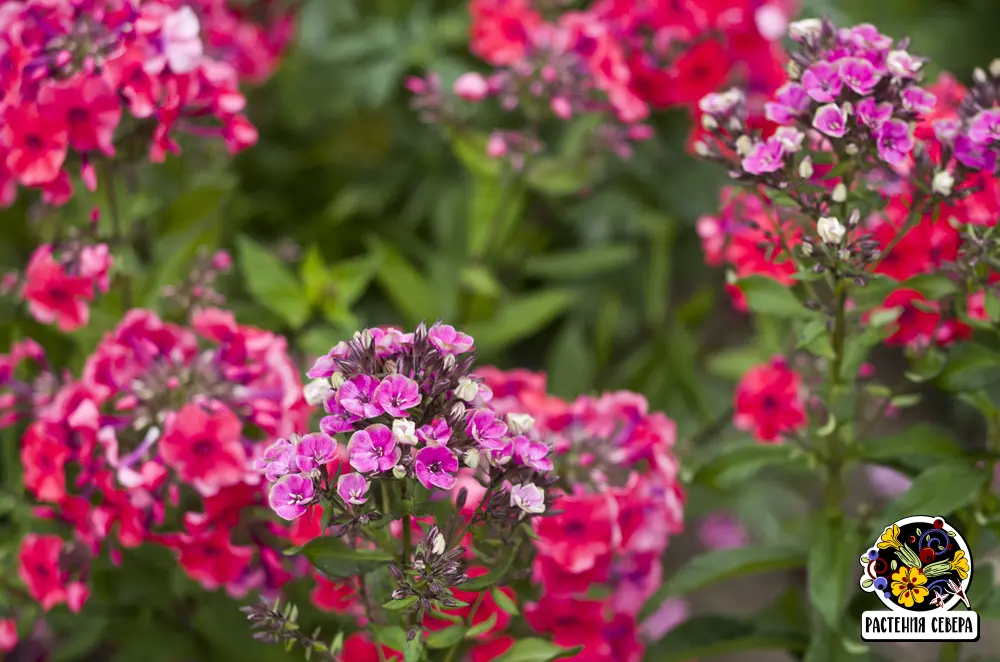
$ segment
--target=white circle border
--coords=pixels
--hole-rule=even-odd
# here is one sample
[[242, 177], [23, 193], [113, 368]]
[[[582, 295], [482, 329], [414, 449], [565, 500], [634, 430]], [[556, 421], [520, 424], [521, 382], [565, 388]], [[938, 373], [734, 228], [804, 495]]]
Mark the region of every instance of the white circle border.
[[[873, 544], [866, 549], [866, 554], [868, 549], [877, 548], [879, 541], [886, 530], [892, 526], [900, 526], [918, 523], [930, 524], [933, 528], [933, 521], [939, 519], [944, 522], [943, 531], [953, 531], [956, 535], [950, 536], [958, 545], [959, 549], [964, 552], [969, 565], [969, 571], [965, 579], [961, 581], [962, 592], [968, 593], [968, 587], [971, 582], [974, 570], [974, 563], [969, 549], [963, 537], [945, 518], [938, 516], [924, 516], [918, 515], [900, 519], [885, 527]], [[885, 597], [884, 591], [872, 590], [865, 591], [873, 593], [892, 611], [910, 614], [919, 613], [905, 608], [894, 601]], [[958, 596], [953, 594], [940, 610], [948, 611], [954, 608], [962, 599]], [[864, 571], [861, 581], [868, 577], [867, 571]]]

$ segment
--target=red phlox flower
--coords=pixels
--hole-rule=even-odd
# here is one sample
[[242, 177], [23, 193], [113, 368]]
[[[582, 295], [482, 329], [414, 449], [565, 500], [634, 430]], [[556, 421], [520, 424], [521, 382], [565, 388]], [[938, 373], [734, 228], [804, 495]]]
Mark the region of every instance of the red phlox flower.
[[87, 324], [89, 320], [89, 308], [87, 302], [94, 298], [94, 278], [69, 275], [61, 264], [54, 258], [52, 246], [45, 244], [36, 249], [30, 260], [25, 273], [25, 284], [22, 291], [22, 296], [27, 303], [32, 316], [41, 323], [48, 324], [56, 322], [61, 331], [69, 332]]
[[470, 29], [470, 51], [493, 65], [510, 65], [520, 60], [524, 55], [529, 45], [531, 32], [543, 23], [541, 17], [528, 0], [472, 0], [469, 5], [469, 10], [472, 21]]
[[69, 449], [59, 435], [43, 422], [39, 421], [29, 426], [21, 441], [21, 460], [24, 471], [23, 479], [26, 488], [39, 500], [57, 502], [66, 495], [66, 478], [64, 466], [70, 455]]
[[788, 367], [783, 358], [775, 358], [771, 362], [751, 368], [742, 378], [736, 388], [734, 406], [734, 424], [741, 429], [751, 431], [758, 440], [767, 443], [775, 443], [781, 440], [782, 435], [803, 428], [807, 422], [799, 375]]
[[563, 495], [556, 500], [554, 509], [562, 511], [559, 515], [541, 518], [537, 525], [537, 546], [539, 553], [550, 557], [571, 572], [583, 572], [593, 567], [601, 557], [609, 553], [620, 544], [621, 534], [617, 522], [617, 505], [614, 499], [605, 494]]
[[31, 596], [47, 611], [60, 604], [66, 603], [74, 614], [80, 610], [88, 595], [85, 585], [78, 581], [70, 581], [60, 566], [60, 558], [64, 548], [64, 541], [57, 536], [51, 535], [28, 534], [23, 539], [19, 554], [19, 576]]
[[894, 323], [895, 331], [884, 341], [889, 345], [903, 345], [921, 347], [934, 343], [945, 345], [955, 341], [968, 338], [971, 334], [971, 328], [958, 320], [947, 318], [941, 314], [939, 302], [927, 300], [919, 291], [907, 289], [898, 289], [890, 294], [883, 303], [883, 309], [902, 307], [902, 312]]
[[173, 415], [159, 444], [160, 454], [166, 464], [177, 472], [181, 480], [190, 484], [204, 496], [210, 496], [217, 493], [219, 489], [239, 483], [248, 471], [248, 459], [242, 438], [242, 422], [227, 408], [220, 405], [209, 411], [199, 405], [189, 404]]

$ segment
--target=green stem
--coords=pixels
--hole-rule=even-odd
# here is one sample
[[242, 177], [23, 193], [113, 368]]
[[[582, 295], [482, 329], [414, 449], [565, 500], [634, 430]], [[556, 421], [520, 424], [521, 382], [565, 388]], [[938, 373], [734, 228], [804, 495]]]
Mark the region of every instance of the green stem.
[[403, 545], [401, 561], [401, 566], [404, 571], [409, 565], [411, 557], [412, 534], [411, 515], [407, 513], [402, 520], [402, 543]]
[[[114, 245], [119, 247], [124, 245], [125, 238], [115, 186], [114, 176], [115, 172], [113, 162], [109, 160], [102, 165], [104, 183], [107, 188], [108, 213], [112, 224]], [[131, 280], [127, 279], [122, 294], [124, 307], [127, 310], [132, 308]]]
[[[476, 613], [483, 600], [487, 589], [479, 593], [471, 607], [469, 614], [466, 620], [466, 627], [471, 627]], [[460, 647], [462, 642], [460, 641], [452, 646], [449, 650], [443, 662], [452, 662]]]
[[[827, 477], [824, 499], [828, 517], [833, 520], [841, 519], [842, 515], [842, 504], [844, 496], [843, 473], [844, 464], [843, 439], [839, 423], [829, 437], [826, 458]], [[847, 289], [844, 280], [838, 280], [835, 287], [835, 302], [833, 334], [832, 343], [834, 356], [831, 365], [829, 400], [828, 405], [831, 415], [840, 392], [846, 331], [846, 317]]]

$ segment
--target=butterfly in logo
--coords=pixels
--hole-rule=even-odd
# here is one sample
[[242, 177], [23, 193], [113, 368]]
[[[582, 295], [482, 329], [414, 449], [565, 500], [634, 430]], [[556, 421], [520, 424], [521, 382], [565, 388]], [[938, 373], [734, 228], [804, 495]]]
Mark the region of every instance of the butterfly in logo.
[[950, 591], [953, 595], [958, 596], [966, 607], [966, 608], [971, 610], [971, 605], [965, 593], [960, 586], [953, 581], [954, 580], [948, 579], [948, 587]]
[[945, 598], [940, 591], [934, 589], [934, 598], [931, 599], [930, 603], [933, 607], [938, 608], [944, 608], [945, 602]]

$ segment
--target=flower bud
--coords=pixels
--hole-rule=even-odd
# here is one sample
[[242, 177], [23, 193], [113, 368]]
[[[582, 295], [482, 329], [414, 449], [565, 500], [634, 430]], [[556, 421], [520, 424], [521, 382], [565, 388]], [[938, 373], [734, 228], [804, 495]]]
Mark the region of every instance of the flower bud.
[[506, 418], [508, 427], [510, 431], [514, 436], [523, 435], [530, 431], [534, 428], [535, 423], [534, 419], [530, 415], [522, 413], [509, 413]]
[[398, 464], [393, 467], [392, 472], [393, 476], [397, 479], [402, 479], [406, 477], [407, 473], [406, 468]]
[[954, 177], [946, 170], [942, 170], [934, 174], [932, 185], [932, 191], [936, 194], [946, 197], [951, 195], [954, 182]]
[[707, 131], [713, 131], [718, 128], [718, 123], [715, 118], [710, 115], [705, 114], [701, 118], [701, 124], [703, 128]]
[[750, 152], [753, 147], [753, 141], [748, 135], [744, 134], [737, 139], [735, 143], [735, 147], [738, 155], [745, 156]]
[[821, 217], [817, 223], [817, 231], [820, 239], [826, 243], [831, 244], [839, 243], [845, 233], [845, 228], [836, 217]]
[[329, 379], [330, 384], [332, 389], [335, 390], [339, 388], [346, 380], [343, 374], [339, 372], [335, 372]]
[[478, 383], [467, 377], [463, 377], [459, 379], [458, 385], [455, 390], [456, 397], [466, 402], [471, 402], [478, 396]]
[[448, 371], [454, 368], [456, 363], [456, 359], [454, 355], [449, 353], [445, 356], [443, 361], [444, 369]]
[[859, 224], [861, 212], [856, 208], [851, 211], [846, 224], [848, 228], [853, 228]]
[[989, 66], [989, 71], [992, 76], [996, 78], [1000, 78], [1000, 58], [992, 60]]
[[801, 251], [803, 255], [808, 257], [812, 255], [814, 251], [813, 245], [811, 243], [803, 242], [801, 245]]
[[487, 80], [480, 74], [473, 72], [467, 72], [458, 77], [454, 83], [453, 90], [456, 95], [466, 100], [476, 102], [480, 101], [488, 95], [489, 91], [489, 86]]
[[695, 142], [693, 147], [695, 152], [697, 156], [705, 157], [709, 155], [710, 151], [708, 147], [705, 143], [701, 141]]
[[788, 34], [791, 39], [799, 42], [812, 40], [818, 37], [822, 31], [822, 20], [815, 18], [811, 18], [791, 22], [788, 26]]
[[463, 455], [463, 462], [466, 467], [471, 468], [475, 468], [479, 466], [480, 462], [480, 457], [478, 449], [470, 449]]
[[393, 438], [398, 444], [405, 445], [416, 445], [418, 442], [415, 429], [415, 425], [410, 419], [394, 419], [392, 427], [392, 434]]
[[846, 185], [842, 182], [835, 186], [831, 194], [831, 199], [836, 203], [842, 203], [846, 201], [847, 197], [847, 192]]
[[841, 248], [838, 253], [840, 260], [847, 262], [850, 258], [850, 251], [845, 248]]
[[982, 68], [976, 67], [973, 72], [973, 77], [974, 81], [978, 84], [983, 84], [987, 82], [987, 77], [985, 72]]
[[431, 550], [432, 554], [438, 556], [443, 554], [446, 548], [446, 541], [444, 536], [439, 531], [431, 542]]
[[454, 403], [449, 412], [449, 418], [453, 421], [457, 422], [463, 420], [465, 415], [466, 409], [465, 405], [461, 402], [456, 402], [458, 403]]
[[315, 379], [306, 385], [303, 389], [303, 394], [306, 401], [310, 406], [315, 406], [324, 402], [332, 393], [328, 380], [324, 379]]
[[860, 151], [857, 145], [853, 143], [850, 143], [845, 146], [845, 153], [852, 156], [857, 154]]
[[806, 156], [800, 163], [798, 169], [799, 176], [804, 179], [808, 179], [812, 177], [814, 173], [814, 170], [811, 157]]
[[374, 339], [369, 329], [364, 329], [364, 330], [356, 334], [356, 338], [362, 347], [366, 349], [371, 348]]
[[802, 69], [800, 65], [793, 60], [789, 60], [787, 64], [786, 69], [789, 79], [793, 81], [797, 81], [800, 77], [802, 73]]

